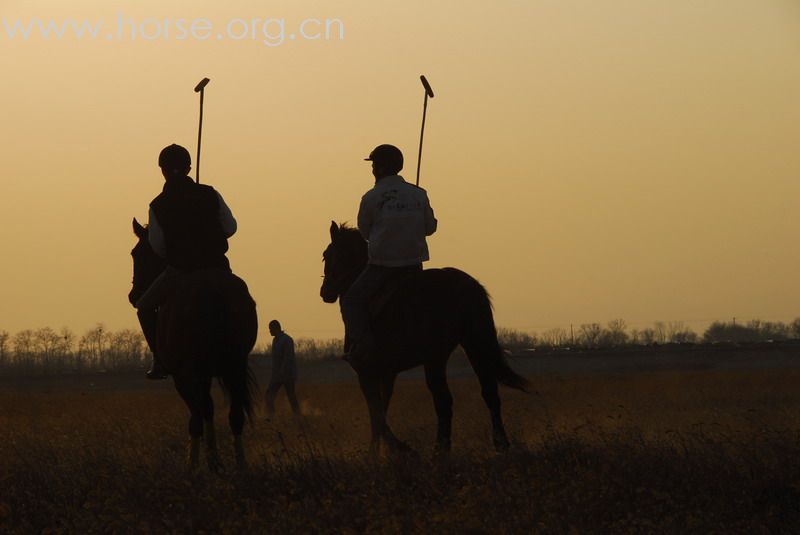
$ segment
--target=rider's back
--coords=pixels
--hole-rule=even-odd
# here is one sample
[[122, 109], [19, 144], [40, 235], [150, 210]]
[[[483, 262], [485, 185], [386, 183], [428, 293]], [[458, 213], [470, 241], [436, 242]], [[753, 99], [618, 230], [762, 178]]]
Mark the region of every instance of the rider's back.
[[229, 269], [229, 264], [225, 255], [228, 249], [228, 243], [218, 215], [220, 208], [218, 195], [212, 187], [195, 183], [188, 177], [168, 180], [163, 191], [152, 201], [151, 206], [163, 231], [168, 265], [183, 271], [191, 271], [199, 269], [214, 268]]

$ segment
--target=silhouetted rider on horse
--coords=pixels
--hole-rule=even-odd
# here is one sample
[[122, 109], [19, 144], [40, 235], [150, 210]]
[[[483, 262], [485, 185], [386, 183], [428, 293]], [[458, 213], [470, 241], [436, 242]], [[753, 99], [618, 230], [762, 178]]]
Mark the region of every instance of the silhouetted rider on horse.
[[167, 268], [134, 304], [144, 335], [153, 354], [153, 365], [146, 375], [148, 379], [165, 379], [168, 374], [164, 364], [164, 358], [157, 350], [156, 338], [158, 309], [188, 274], [202, 274], [209, 275], [202, 280], [213, 280], [216, 274], [224, 275], [231, 273], [229, 261], [225, 255], [228, 249], [227, 239], [236, 232], [237, 224], [230, 210], [219, 193], [210, 186], [197, 184], [188, 174], [191, 168], [191, 156], [184, 147], [173, 144], [160, 151], [158, 163], [166, 182], [161, 193], [150, 203], [149, 214], [148, 239], [154, 251], [166, 260]]
[[358, 216], [358, 230], [368, 243], [368, 264], [340, 301], [345, 326], [347, 351], [346, 359], [355, 367], [362, 365], [371, 358], [375, 350], [375, 339], [369, 328], [369, 305], [371, 300], [387, 282], [422, 270], [422, 262], [430, 260], [426, 237], [431, 235], [437, 230], [437, 222], [425, 190], [407, 182], [398, 173], [403, 169], [403, 154], [397, 147], [384, 144], [375, 148], [365, 160], [372, 162], [372, 173], [375, 178], [375, 185], [361, 199]]

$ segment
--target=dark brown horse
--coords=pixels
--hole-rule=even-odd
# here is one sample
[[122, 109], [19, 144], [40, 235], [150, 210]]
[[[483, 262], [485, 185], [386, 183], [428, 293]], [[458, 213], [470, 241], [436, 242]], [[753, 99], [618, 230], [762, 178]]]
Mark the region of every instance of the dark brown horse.
[[[258, 324], [255, 305], [244, 282], [233, 274], [213, 275], [199, 273], [188, 275], [158, 312], [157, 347], [173, 379], [176, 389], [190, 410], [189, 432], [191, 438], [188, 462], [193, 469], [197, 467], [201, 439], [205, 439], [208, 465], [213, 471], [221, 468], [213, 423], [214, 408], [210, 390], [216, 376], [230, 401], [229, 422], [234, 438], [234, 447], [237, 464], [242, 467], [246, 464], [242, 436], [245, 415], [252, 417], [253, 408], [252, 401], [255, 384], [248, 365], [248, 356], [256, 341]], [[155, 253], [149, 243], [147, 229], [133, 219], [133, 229], [139, 241], [132, 251], [134, 274], [129, 300], [134, 304], [166, 266], [165, 261]]]
[[[508, 449], [509, 443], [502, 421], [498, 382], [516, 389], [525, 390], [529, 382], [509, 368], [499, 345], [489, 296], [480, 283], [466, 273], [453, 268], [425, 270], [409, 276], [379, 297], [380, 311], [373, 311], [371, 327], [378, 347], [374, 365], [355, 370], [368, 405], [372, 432], [371, 451], [376, 453], [382, 441], [392, 450], [406, 451], [409, 447], [394, 436], [385, 420], [396, 377], [400, 371], [424, 365], [427, 385], [432, 395], [438, 419], [436, 452], [446, 453], [451, 446], [452, 398], [446, 380], [446, 367], [449, 356], [457, 346], [461, 345], [480, 381], [483, 397], [491, 416], [494, 446], [499, 452]], [[323, 253], [324, 278], [320, 293], [324, 302], [333, 303], [343, 296], [367, 264], [367, 244], [358, 231], [332, 222], [330, 229], [331, 242]]]

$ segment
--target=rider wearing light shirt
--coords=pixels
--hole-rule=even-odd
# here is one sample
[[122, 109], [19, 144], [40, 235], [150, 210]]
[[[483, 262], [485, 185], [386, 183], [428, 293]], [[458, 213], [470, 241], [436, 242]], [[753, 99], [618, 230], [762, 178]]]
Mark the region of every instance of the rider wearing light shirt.
[[157, 310], [166, 301], [182, 275], [203, 270], [216, 270], [227, 273], [231, 272], [229, 261], [225, 255], [228, 249], [228, 238], [236, 232], [237, 225], [231, 211], [222, 198], [211, 186], [197, 184], [188, 174], [191, 168], [191, 158], [189, 152], [183, 147], [174, 144], [163, 149], [159, 156], [159, 166], [165, 179], [163, 190], [150, 204], [148, 231], [148, 239], [155, 252], [166, 259], [168, 266], [135, 304], [143, 332], [153, 355], [153, 367], [147, 374], [148, 379], [164, 379], [167, 375], [156, 349]]
[[430, 259], [426, 238], [437, 230], [437, 222], [425, 190], [407, 182], [398, 173], [403, 169], [403, 155], [399, 149], [391, 145], [380, 145], [374, 149], [367, 160], [372, 162], [372, 173], [375, 178], [375, 186], [361, 198], [358, 216], [358, 229], [368, 244], [368, 265], [342, 298], [341, 305], [349, 347], [348, 360], [353, 364], [361, 364], [374, 350], [374, 341], [368, 327], [369, 302], [379, 289], [390, 280], [422, 269], [422, 263]]

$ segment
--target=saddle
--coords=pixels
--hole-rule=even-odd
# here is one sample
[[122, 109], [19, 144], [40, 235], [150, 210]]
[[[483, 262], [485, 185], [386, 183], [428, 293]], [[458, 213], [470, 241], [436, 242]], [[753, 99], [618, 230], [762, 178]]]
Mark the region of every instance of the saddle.
[[251, 349], [257, 333], [257, 320], [254, 302], [244, 281], [229, 271], [218, 269], [205, 269], [177, 275], [174, 285], [167, 300], [159, 309], [158, 328], [159, 347], [165, 350], [163, 355], [166, 368], [172, 373], [186, 353], [220, 352], [224, 349], [247, 354]]
[[368, 306], [369, 316], [369, 328], [374, 333], [384, 325], [392, 325], [396, 327], [403, 323], [409, 323], [413, 321], [413, 311], [419, 299], [414, 288], [414, 280], [423, 272], [418, 270], [411, 270], [406, 272], [402, 272], [391, 278], [374, 294]]
[[192, 301], [201, 296], [211, 296], [228, 297], [237, 296], [243, 293], [248, 294], [248, 290], [244, 281], [230, 271], [226, 270], [213, 268], [214, 269], [203, 269], [177, 275], [174, 290], [170, 296], [170, 301], [185, 299]]

